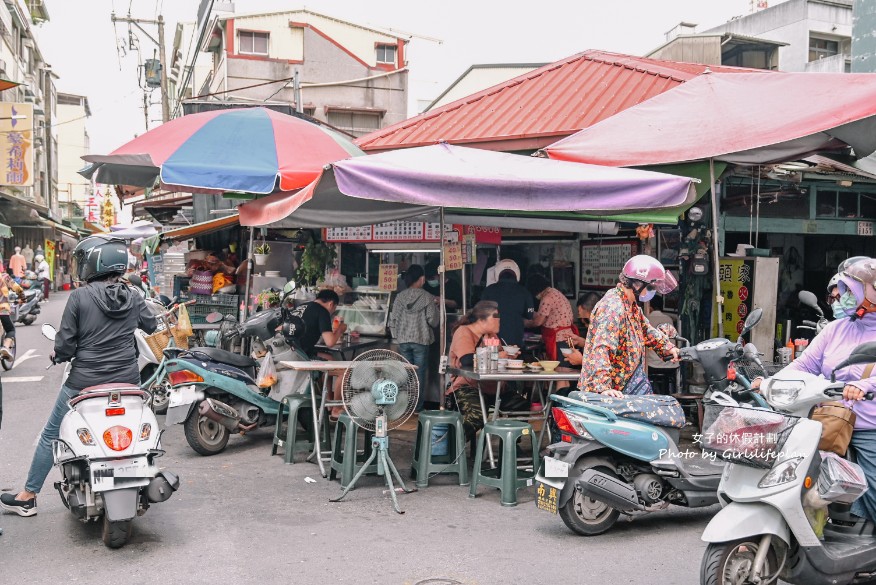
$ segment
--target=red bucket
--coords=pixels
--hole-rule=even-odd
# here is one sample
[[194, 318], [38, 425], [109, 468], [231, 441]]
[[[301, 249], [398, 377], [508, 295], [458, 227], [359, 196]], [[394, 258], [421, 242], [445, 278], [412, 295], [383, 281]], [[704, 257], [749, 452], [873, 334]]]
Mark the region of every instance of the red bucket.
[[64, 283], [62, 286], [62, 290], [67, 291], [69, 291], [71, 288], [71, 284], [69, 283]]

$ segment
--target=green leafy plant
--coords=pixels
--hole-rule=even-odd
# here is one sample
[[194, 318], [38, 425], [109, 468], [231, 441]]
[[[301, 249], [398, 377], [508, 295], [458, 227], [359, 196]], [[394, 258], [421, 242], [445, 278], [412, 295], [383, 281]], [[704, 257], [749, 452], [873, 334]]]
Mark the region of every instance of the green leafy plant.
[[256, 297], [256, 303], [265, 309], [279, 306], [281, 299], [278, 291], [271, 289], [267, 289], [260, 292]]
[[316, 283], [324, 274], [327, 267], [333, 265], [336, 258], [336, 251], [334, 245], [328, 245], [322, 242], [316, 242], [311, 240], [306, 246], [302, 254], [296, 274], [297, 280], [301, 283], [312, 285]]
[[257, 254], [261, 254], [266, 255], [270, 254], [270, 247], [267, 243], [263, 242], [262, 244], [255, 247], [254, 249], [254, 253]]

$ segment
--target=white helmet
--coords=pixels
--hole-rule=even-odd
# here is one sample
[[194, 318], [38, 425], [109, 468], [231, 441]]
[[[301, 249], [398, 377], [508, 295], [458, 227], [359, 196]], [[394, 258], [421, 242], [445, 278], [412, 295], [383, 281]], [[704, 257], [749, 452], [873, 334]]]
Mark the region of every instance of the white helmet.
[[41, 262], [44, 260], [44, 256], [40, 254], [36, 254], [33, 259], [37, 262]]
[[837, 273], [830, 279], [828, 284], [827, 287], [827, 293], [831, 293], [833, 288], [838, 286], [839, 281], [841, 277], [841, 274]]
[[502, 273], [509, 270], [513, 272], [518, 282], [520, 281], [520, 271], [519, 267], [516, 262], [510, 259], [503, 259], [496, 263], [495, 268], [497, 277], [501, 276]]

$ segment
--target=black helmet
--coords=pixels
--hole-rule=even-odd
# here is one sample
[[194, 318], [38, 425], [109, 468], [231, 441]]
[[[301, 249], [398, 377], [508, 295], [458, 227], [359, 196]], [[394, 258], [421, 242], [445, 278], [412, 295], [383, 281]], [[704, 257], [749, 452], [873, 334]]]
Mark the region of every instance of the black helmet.
[[128, 261], [128, 255], [126, 243], [123, 239], [100, 235], [95, 235], [82, 240], [73, 251], [73, 256], [77, 263], [79, 281], [91, 282], [97, 278], [113, 274], [120, 275], [126, 272]]

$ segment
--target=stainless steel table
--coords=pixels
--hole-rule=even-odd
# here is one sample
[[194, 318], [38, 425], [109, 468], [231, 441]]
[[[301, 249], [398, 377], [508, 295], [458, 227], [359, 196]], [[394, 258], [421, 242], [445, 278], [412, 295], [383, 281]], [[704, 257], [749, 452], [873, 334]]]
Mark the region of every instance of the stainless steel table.
[[[323, 478], [327, 477], [321, 446], [321, 430], [325, 420], [326, 407], [336, 404], [326, 402], [328, 388], [329, 372], [336, 370], [344, 370], [352, 365], [352, 361], [280, 361], [279, 365], [284, 368], [300, 371], [315, 372], [324, 372], [321, 396], [317, 398], [317, 392], [312, 375], [309, 382], [312, 401], [312, 410], [314, 425], [314, 449], [308, 460], [315, 458]], [[293, 424], [291, 420], [288, 424]]]
[[[494, 422], [499, 417], [500, 413], [502, 384], [506, 382], [519, 381], [548, 382], [547, 394], [539, 387], [539, 393], [541, 398], [542, 410], [538, 412], [526, 411], [509, 411], [504, 414], [505, 418], [521, 420], [539, 419], [543, 422], [538, 438], [538, 444], [541, 445], [544, 433], [547, 416], [550, 407], [549, 396], [552, 392], [554, 385], [557, 381], [564, 381], [577, 382], [580, 376], [580, 372], [565, 368], [561, 371], [550, 372], [525, 370], [509, 370], [481, 373], [469, 369], [448, 367], [446, 371], [451, 375], [459, 376], [480, 382], [497, 382], [496, 396], [492, 419]], [[479, 395], [484, 424], [489, 423], [488, 410], [483, 392], [479, 387]], [[491, 443], [487, 442], [488, 453], [491, 465], [495, 466]]]

